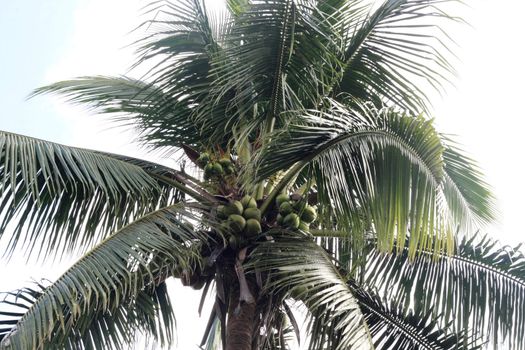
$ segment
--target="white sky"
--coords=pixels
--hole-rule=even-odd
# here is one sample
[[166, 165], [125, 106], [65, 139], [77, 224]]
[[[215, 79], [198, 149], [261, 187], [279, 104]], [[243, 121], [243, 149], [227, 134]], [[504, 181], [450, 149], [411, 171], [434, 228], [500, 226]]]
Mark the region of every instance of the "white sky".
[[[525, 4], [518, 0], [501, 0], [497, 1], [479, 0], [471, 2], [471, 8], [463, 14], [472, 27], [465, 26], [449, 34], [458, 42], [459, 48], [453, 49], [463, 62], [456, 65], [459, 75], [455, 87], [450, 88], [445, 96], [434, 99], [436, 121], [440, 131], [458, 135], [458, 139], [481, 165], [498, 199], [500, 214], [499, 224], [489, 229], [491, 234], [503, 242], [514, 245], [524, 240], [521, 216], [525, 211], [522, 152], [525, 148], [523, 102], [525, 98], [525, 49], [523, 16]], [[137, 25], [137, 15], [145, 2], [137, 0], [79, 0], [71, 13], [73, 19], [71, 28], [64, 28], [69, 38], [60, 49], [60, 58], [45, 68], [43, 83], [48, 83], [63, 79], [90, 74], [113, 75], [125, 72], [122, 67], [128, 67], [132, 60], [132, 50], [124, 47], [132, 41], [128, 32]], [[130, 135], [109, 128], [100, 118], [88, 114], [78, 108], [68, 106], [50, 97], [37, 98], [52, 100], [53, 114], [58, 117], [49, 128], [61, 128], [67, 130], [57, 142], [143, 157], [149, 157], [129, 144]], [[180, 349], [196, 349], [206, 320], [187, 320], [188, 316], [195, 315], [198, 298], [191, 297], [193, 291], [177, 288], [175, 300], [178, 311]], [[15, 261], [1, 274], [0, 291], [19, 287], [31, 277], [56, 277], [63, 268], [44, 266], [25, 266], [19, 261]], [[172, 160], [162, 160], [168, 165], [175, 166]], [[40, 137], [36, 131], [32, 136]], [[16, 70], [24, 67], [11, 67]], [[200, 328], [195, 331], [196, 323]]]

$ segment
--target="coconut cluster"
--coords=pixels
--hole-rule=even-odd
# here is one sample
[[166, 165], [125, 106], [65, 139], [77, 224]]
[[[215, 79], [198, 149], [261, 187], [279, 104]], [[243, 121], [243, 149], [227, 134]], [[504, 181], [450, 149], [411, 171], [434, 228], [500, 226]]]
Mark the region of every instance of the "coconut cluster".
[[222, 226], [223, 230], [229, 234], [229, 244], [233, 249], [237, 249], [243, 246], [245, 241], [256, 236], [262, 232], [261, 221], [261, 211], [258, 209], [256, 199], [246, 194], [240, 201], [236, 200], [232, 201], [226, 205], [219, 205], [217, 209], [217, 214], [218, 218], [223, 220]]
[[233, 163], [230, 159], [225, 157], [218, 159], [216, 159], [206, 152], [202, 152], [197, 160], [197, 164], [204, 169], [204, 178], [207, 180], [220, 178], [225, 175], [230, 175], [235, 172], [235, 168]]
[[308, 232], [310, 227], [310, 224], [316, 220], [317, 216], [316, 209], [308, 204], [304, 199], [294, 200], [287, 194], [283, 193], [276, 197], [276, 206], [278, 209], [279, 214], [277, 216], [276, 223], [281, 226], [293, 230], [297, 229]]

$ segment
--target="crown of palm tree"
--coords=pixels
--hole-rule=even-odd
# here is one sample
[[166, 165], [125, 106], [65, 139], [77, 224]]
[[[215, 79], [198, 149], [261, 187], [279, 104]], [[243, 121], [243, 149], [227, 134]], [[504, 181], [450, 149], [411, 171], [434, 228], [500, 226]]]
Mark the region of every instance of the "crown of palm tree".
[[477, 166], [449, 138], [436, 131], [428, 113], [427, 88], [439, 89], [453, 72], [447, 61], [447, 36], [436, 26], [445, 20], [456, 20], [442, 11], [443, 0], [385, 0], [378, 4], [357, 0], [228, 0], [226, 10], [212, 14], [201, 0], [156, 1], [147, 8], [156, 19], [146, 22], [147, 36], [138, 42], [137, 66], [149, 68], [145, 77], [83, 77], [38, 88], [33, 94], [54, 93], [113, 118], [120, 125], [136, 127], [138, 143], [171, 156], [178, 151], [194, 165], [178, 170], [138, 159], [61, 145], [0, 131], [0, 236], [9, 238], [7, 256], [20, 248], [43, 259], [79, 251], [85, 254], [56, 281], [5, 293], [0, 322], [0, 349], [94, 348], [124, 348], [142, 336], [164, 347], [173, 344], [174, 319], [165, 281], [175, 277], [215, 300], [201, 345], [209, 349], [286, 349], [301, 336], [294, 308], [305, 307], [309, 349], [474, 349], [504, 341], [513, 349], [524, 349], [525, 258], [518, 249], [502, 248], [486, 237], [464, 238], [494, 218], [492, 196]]

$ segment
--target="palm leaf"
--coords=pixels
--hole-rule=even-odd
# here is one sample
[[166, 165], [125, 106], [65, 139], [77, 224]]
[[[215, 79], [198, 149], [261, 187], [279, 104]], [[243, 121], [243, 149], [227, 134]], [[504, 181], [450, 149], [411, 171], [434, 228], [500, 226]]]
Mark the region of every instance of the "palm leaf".
[[[150, 11], [156, 13], [156, 19], [144, 23], [152, 34], [137, 43], [141, 46], [138, 51], [140, 56], [136, 63], [137, 66], [148, 65], [152, 60], [154, 65], [147, 77], [153, 84], [165, 94], [169, 96], [168, 103], [159, 102], [159, 107], [164, 110], [170, 110], [175, 103], [177, 107], [178, 118], [194, 122], [201, 138], [196, 140], [200, 144], [211, 145], [213, 140], [220, 143], [231, 138], [231, 128], [225, 128], [226, 119], [225, 104], [211, 96], [211, 89], [216, 73], [217, 56], [222, 54], [222, 47], [230, 30], [231, 21], [226, 12], [222, 15], [210, 13], [202, 0], [185, 0], [177, 2], [159, 1], [152, 4]], [[217, 135], [217, 130], [221, 130], [224, 134]]]
[[[109, 312], [104, 312], [96, 308], [90, 309], [78, 316], [75, 321], [75, 328], [69, 336], [65, 338], [60, 329], [60, 324], [56, 324], [53, 335], [41, 345], [42, 348], [87, 349], [121, 349], [140, 340], [148, 344], [150, 338], [162, 346], [172, 344], [174, 339], [172, 330], [175, 325], [172, 307], [167, 292], [166, 283], [162, 282], [157, 286], [140, 291], [137, 295], [124, 300], [114, 309]], [[27, 288], [6, 294], [3, 304], [7, 304], [17, 308], [21, 315], [29, 310], [36, 301], [47, 289], [41, 284], [34, 288]], [[8, 328], [0, 332], [0, 341], [12, 330]], [[18, 321], [12, 312], [8, 315], [14, 318], [3, 322], [14, 324]], [[64, 313], [71, 317], [71, 311], [64, 307]], [[93, 297], [92, 303], [97, 304]], [[6, 313], [0, 312], [0, 316]], [[68, 318], [64, 322], [69, 322]]]
[[495, 200], [490, 190], [490, 187], [483, 178], [482, 172], [476, 162], [461, 151], [457, 144], [445, 136], [443, 140], [445, 148], [443, 154], [445, 176], [444, 181], [444, 192], [450, 207], [455, 208], [452, 212], [457, 213], [456, 219], [464, 229], [464, 232], [475, 232], [469, 227], [469, 223], [476, 222], [482, 224], [490, 222], [497, 216], [494, 204]]
[[268, 279], [263, 287], [263, 294], [288, 296], [292, 293], [306, 305], [311, 315], [309, 330], [311, 336], [309, 349], [344, 349], [362, 346], [366, 348], [371, 347], [363, 317], [355, 298], [342, 279], [328, 254], [315, 243], [307, 239], [287, 238], [284, 233], [275, 231], [272, 235], [280, 238], [273, 242], [261, 243], [250, 255], [248, 266], [253, 271], [267, 275]]
[[138, 131], [138, 142], [150, 148], [167, 148], [170, 152], [175, 147], [184, 144], [194, 145], [200, 143], [200, 130], [191, 117], [192, 111], [187, 104], [178, 100], [179, 95], [167, 92], [156, 86], [139, 80], [127, 77], [115, 77], [93, 76], [59, 82], [38, 88], [33, 92], [33, 96], [48, 93], [56, 94], [65, 97], [67, 101], [87, 107], [97, 112], [112, 115], [114, 121], [123, 126], [132, 126]]
[[[9, 332], [5, 332], [0, 346], [8, 346], [14, 349], [38, 349], [43, 343], [56, 341], [61, 344], [65, 339], [77, 345], [85, 341], [85, 335], [78, 332], [91, 332], [91, 315], [111, 315], [115, 317], [113, 321], [121, 323], [126, 321], [116, 319], [123, 316], [115, 312], [124, 304], [142, 302], [136, 299], [150, 288], [154, 288], [174, 273], [175, 269], [191, 268], [193, 260], [199, 260], [199, 255], [191, 246], [192, 242], [204, 242], [208, 237], [193, 228], [184, 221], [197, 219], [185, 206], [178, 204], [151, 213], [117, 231], [85, 255], [70, 268], [55, 282], [38, 296], [24, 314], [19, 317]], [[143, 322], [146, 314], [135, 314], [138, 322]], [[115, 339], [126, 336], [120, 330]], [[141, 307], [145, 304], [136, 304], [132, 307]], [[145, 310], [136, 310], [141, 313]]]
[[[65, 146], [41, 140], [5, 132], [0, 132], [0, 235], [6, 236], [6, 226], [15, 219], [14, 232], [11, 236], [7, 254], [11, 253], [18, 246], [24, 246], [30, 254], [35, 248], [43, 256], [60, 251], [71, 251], [81, 247], [87, 247], [100, 240], [110, 232], [141, 216], [158, 208], [182, 200], [182, 194], [173, 185], [185, 191], [184, 185], [174, 179], [169, 185], [156, 179], [155, 176], [169, 172], [167, 168], [127, 157], [117, 156], [89, 150]], [[27, 229], [27, 234], [21, 234]]]
[[443, 81], [447, 81], [453, 71], [447, 60], [450, 53], [447, 47], [451, 41], [439, 27], [446, 20], [458, 20], [447, 15], [441, 8], [446, 3], [456, 2], [452, 0], [385, 0], [375, 9], [370, 11], [369, 16], [356, 26], [348, 27], [344, 74], [339, 85], [334, 91], [334, 95], [344, 91], [356, 98], [378, 103], [389, 101], [400, 107], [408, 109], [415, 114], [428, 110], [426, 92], [428, 87], [439, 90]]
[[[358, 241], [364, 241], [365, 230], [373, 231], [377, 235], [379, 247], [383, 251], [392, 250], [395, 241], [404, 244], [407, 233], [411, 232], [409, 254], [413, 257], [418, 247], [439, 251], [443, 249], [453, 250], [452, 229], [464, 223], [462, 216], [464, 212], [476, 214], [484, 212], [482, 208], [490, 202], [490, 197], [479, 203], [480, 211], [475, 211], [478, 202], [469, 194], [479, 193], [486, 196], [488, 192], [478, 192], [484, 184], [480, 183], [473, 189], [462, 185], [462, 192], [450, 182], [458, 175], [446, 176], [443, 155], [445, 148], [431, 121], [423, 118], [399, 114], [388, 108], [378, 110], [372, 107], [355, 102], [352, 110], [331, 100], [331, 108], [325, 111], [311, 111], [301, 116], [297, 123], [275, 137], [260, 153], [255, 166], [255, 181], [260, 181], [281, 170], [291, 169], [273, 192], [275, 194], [293, 183], [293, 179], [303, 167], [310, 177], [314, 178], [321, 210], [326, 210], [329, 216], [328, 225], [334, 219], [338, 227], [327, 227], [331, 229], [351, 230]], [[449, 197], [453, 200], [454, 206], [448, 206]], [[446, 183], [447, 191], [442, 190]], [[267, 203], [273, 199], [271, 195]]]
[[470, 350], [479, 349], [480, 347], [468, 342], [462, 334], [459, 335], [452, 333], [440, 323], [440, 318], [433, 318], [432, 312], [422, 313], [424, 312], [405, 311], [395, 302], [387, 303], [376, 295], [361, 289], [351, 281], [349, 284], [358, 301], [373, 340], [375, 348], [379, 350], [394, 349], [398, 350], [421, 349], [431, 349]]
[[218, 100], [225, 96], [229, 96], [228, 108], [229, 114], [228, 128], [241, 124], [250, 131], [270, 130], [275, 126], [285, 125], [281, 111], [317, 105], [327, 82], [333, 80], [332, 76], [337, 74], [338, 58], [336, 51], [341, 49], [336, 36], [320, 5], [307, 1], [274, 0], [270, 1], [231, 2], [229, 7], [234, 19], [222, 53], [216, 60], [216, 78], [213, 82], [213, 92]]
[[497, 345], [505, 341], [509, 349], [524, 349], [525, 321], [525, 307], [521, 301], [525, 296], [525, 257], [519, 248], [502, 247], [495, 241], [486, 237], [475, 236], [469, 239], [463, 237], [452, 256], [444, 255], [436, 260], [429, 251], [422, 251], [413, 263], [409, 263], [406, 247], [399, 255], [383, 255], [373, 248], [368, 256], [364, 271], [364, 286], [382, 292], [388, 300], [423, 313], [432, 312], [434, 316], [441, 315], [444, 323], [451, 323], [452, 329], [456, 332], [472, 331], [472, 335]]

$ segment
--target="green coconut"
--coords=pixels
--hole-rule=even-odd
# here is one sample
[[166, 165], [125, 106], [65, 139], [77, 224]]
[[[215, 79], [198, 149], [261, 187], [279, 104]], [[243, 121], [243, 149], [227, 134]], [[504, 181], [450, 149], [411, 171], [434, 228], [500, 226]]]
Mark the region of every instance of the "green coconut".
[[299, 224], [298, 229], [305, 232], [309, 232], [309, 224], [306, 223], [302, 221]]
[[279, 225], [282, 225], [283, 223], [283, 221], [284, 217], [280, 214], [278, 214], [276, 219], [276, 223]]
[[247, 219], [256, 219], [257, 221], [261, 221], [261, 212], [259, 209], [255, 208], [246, 208], [243, 213], [243, 217]]
[[299, 227], [300, 221], [299, 217], [298, 215], [294, 213], [289, 213], [291, 214], [286, 215], [283, 220], [283, 224], [284, 226], [292, 229], [296, 229]]
[[280, 205], [284, 202], [289, 201], [289, 197], [288, 194], [282, 193], [278, 195], [275, 200], [278, 208]]
[[246, 234], [248, 237], [257, 235], [261, 233], [262, 231], [262, 229], [259, 221], [255, 219], [248, 219], [246, 222], [246, 228], [245, 230]]
[[228, 166], [232, 165], [232, 163], [230, 159], [228, 158], [223, 158], [219, 159], [219, 162], [223, 168], [230, 167]]
[[207, 163], [205, 167], [204, 168], [204, 178], [207, 179], [211, 178], [214, 174], [213, 165], [213, 163]]
[[241, 203], [238, 201], [235, 201], [231, 202], [225, 207], [224, 212], [226, 216], [229, 216], [234, 214], [241, 215], [243, 211], [243, 207]]
[[246, 220], [242, 216], [237, 214], [233, 214], [228, 217], [228, 222], [231, 229], [234, 233], [241, 233], [244, 229], [246, 226]]
[[219, 205], [217, 208], [217, 217], [220, 219], [227, 219], [228, 215], [226, 214], [225, 209], [226, 207], [223, 205]]
[[224, 172], [223, 168], [221, 164], [217, 162], [214, 162], [213, 165], [213, 174], [219, 176], [223, 174]]
[[288, 201], [284, 202], [279, 206], [279, 213], [284, 216], [285, 216], [293, 212], [293, 208], [290, 202]]
[[237, 200], [236, 200], [231, 203], [231, 204], [236, 207], [236, 209], [239, 215], [243, 213], [244, 208], [241, 202]]
[[232, 164], [228, 165], [230, 166], [224, 167], [223, 166], [224, 172], [226, 175], [230, 175], [234, 173], [235, 171], [235, 169], [233, 165]]
[[210, 156], [208, 153], [204, 152], [202, 153], [201, 153], [197, 160], [197, 164], [202, 167], [203, 167], [208, 164], [209, 160], [210, 160]]
[[301, 220], [307, 223], [311, 223], [311, 222], [315, 221], [315, 220], [317, 216], [316, 209], [311, 206], [307, 205], [301, 214]]
[[257, 204], [255, 198], [251, 197], [253, 196], [245, 195], [241, 200], [241, 202], [244, 208], [257, 208]]

